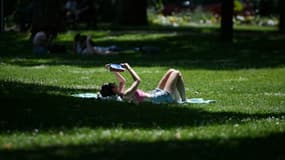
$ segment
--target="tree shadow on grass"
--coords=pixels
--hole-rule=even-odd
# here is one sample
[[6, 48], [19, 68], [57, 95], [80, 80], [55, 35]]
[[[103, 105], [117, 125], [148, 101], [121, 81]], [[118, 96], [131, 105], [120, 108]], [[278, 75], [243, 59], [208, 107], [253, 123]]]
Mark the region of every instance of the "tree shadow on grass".
[[[233, 69], [278, 67], [283, 66], [285, 61], [285, 49], [283, 43], [285, 37], [271, 32], [267, 33], [253, 32], [239, 32], [235, 38], [235, 42], [231, 44], [219, 40], [219, 36], [215, 33], [206, 33], [181, 32], [173, 32], [173, 36], [160, 37], [153, 39], [144, 39], [140, 40], [134, 39], [124, 39], [122, 40], [114, 38], [99, 41], [96, 45], [110, 45], [115, 44], [124, 48], [132, 49], [138, 46], [156, 46], [161, 48], [161, 52], [152, 54], [143, 54], [132, 51], [128, 52], [124, 52], [120, 55], [112, 56], [96, 56], [84, 57], [64, 54], [60, 55], [37, 56], [29, 54], [1, 54], [1, 56], [4, 60], [5, 63], [22, 66], [51, 65], [65, 65], [85, 67], [100, 67], [107, 63], [114, 62], [112, 63], [128, 62], [133, 65], [140, 66], [159, 66], [176, 67], [196, 69], [213, 69], [232, 70]], [[137, 32], [128, 32], [120, 32], [116, 35], [116, 32], [109, 33], [109, 36], [119, 36], [126, 34], [154, 34], [145, 31]], [[71, 48], [72, 41], [61, 41], [60, 43]], [[15, 48], [21, 51], [21, 46]], [[38, 61], [38, 59], [43, 59], [47, 61]], [[163, 31], [155, 33], [164, 33]], [[7, 41], [11, 41], [9, 37]]]
[[[0, 115], [0, 127], [1, 131], [31, 131], [35, 129], [45, 130], [66, 128], [83, 127], [87, 127], [96, 128], [101, 127], [146, 128], [171, 128], [191, 126], [204, 126], [216, 124], [241, 124], [250, 121], [265, 119], [273, 116], [277, 118], [284, 116], [284, 113], [260, 113], [252, 114], [232, 112], [211, 112], [197, 108], [191, 108], [191, 106], [169, 105], [156, 105], [148, 103], [137, 105], [121, 102], [116, 102], [102, 101], [91, 99], [82, 99], [69, 96], [69, 94], [78, 92], [80, 90], [71, 90], [67, 91], [61, 88], [16, 82], [10, 82], [0, 81], [1, 104], [2, 108]], [[49, 92], [54, 93], [58, 94], [49, 94]]]
[[[195, 109], [188, 106], [184, 107], [173, 105], [151, 105], [153, 104], [136, 105], [124, 103], [79, 99], [64, 95], [65, 94], [87, 91], [89, 92], [93, 90], [86, 90], [68, 89], [57, 87], [14, 82], [0, 81], [0, 97], [2, 109], [0, 113], [0, 133], [12, 133], [15, 131], [32, 131], [35, 129], [43, 130], [56, 129], [67, 129], [75, 127], [108, 128], [118, 127], [123, 128], [143, 128], [150, 129], [161, 128], [194, 127], [224, 124], [241, 124], [250, 121], [265, 119], [273, 116], [280, 119], [285, 113], [252, 114], [228, 112], [211, 112], [200, 109]], [[87, 145], [63, 145], [44, 147], [35, 147], [31, 149], [4, 149], [0, 150], [0, 159], [11, 160], [16, 160], [20, 159], [24, 160], [73, 159], [180, 159], [184, 158], [197, 160], [200, 159], [264, 159], [283, 160], [285, 157], [284, 149], [285, 145], [285, 133], [277, 133], [261, 137], [249, 137], [224, 139], [222, 138], [182, 140], [175, 139], [164, 141], [147, 142], [135, 141], [122, 141], [118, 140], [105, 142], [91, 143]], [[58, 94], [47, 94], [50, 92]]]
[[38, 148], [30, 150], [4, 150], [0, 151], [0, 158], [7, 160], [21, 159], [23, 160], [38, 159], [42, 160], [49, 159], [111, 159], [117, 160], [134, 159], [191, 159], [196, 160], [205, 159], [210, 160], [208, 159], [226, 160], [231, 159], [238, 160], [242, 159], [249, 160], [255, 159], [274, 160], [283, 160], [285, 157], [284, 147], [285, 147], [285, 133], [277, 133], [266, 136], [253, 138], [247, 137], [242, 138], [220, 139], [204, 139], [182, 140], [157, 141], [155, 142], [134, 142], [124, 141], [108, 142], [104, 144], [99, 144], [64, 146], [58, 146]]

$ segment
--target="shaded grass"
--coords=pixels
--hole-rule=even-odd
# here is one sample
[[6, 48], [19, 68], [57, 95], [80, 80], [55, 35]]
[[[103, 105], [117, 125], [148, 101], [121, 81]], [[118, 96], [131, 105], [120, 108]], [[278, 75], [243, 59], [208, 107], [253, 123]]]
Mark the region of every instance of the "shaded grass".
[[[54, 147], [42, 149], [36, 149], [31, 151], [21, 150], [16, 153], [21, 156], [22, 159], [59, 159], [60, 156], [69, 159], [94, 159], [94, 157], [101, 159], [146, 159], [144, 158], [153, 159], [158, 159], [162, 158], [167, 159], [181, 158], [198, 159], [241, 159], [239, 158], [248, 159], [284, 159], [284, 153], [282, 148], [275, 146], [284, 146], [284, 136], [280, 134], [274, 134], [265, 138], [236, 138], [231, 140], [231, 143], [220, 139], [202, 140], [180, 141], [175, 140], [171, 141], [153, 142], [148, 142], [132, 143], [123, 141], [106, 145], [104, 147], [96, 145], [75, 146], [63, 147]], [[2, 155], [8, 155], [9, 159], [17, 158], [13, 152], [7, 152]]]
[[[1, 103], [5, 105], [5, 110], [0, 113], [1, 123], [0, 142], [2, 146], [0, 157], [6, 159], [60, 159], [64, 158], [71, 159], [92, 159], [96, 158], [103, 159], [162, 158], [167, 159], [187, 157], [193, 159], [238, 159], [242, 158], [249, 159], [255, 158], [264, 159], [281, 159], [285, 156], [283, 150], [284, 144], [285, 118], [284, 111], [274, 111], [276, 104], [264, 111], [251, 109], [250, 107], [236, 104], [232, 112], [227, 109], [219, 112], [220, 103], [208, 106], [200, 105], [193, 106], [165, 105], [157, 105], [147, 104], [139, 106], [125, 103], [103, 102], [92, 100], [78, 99], [61, 95], [65, 93], [72, 93], [76, 90], [15, 82], [2, 82]], [[245, 107], [255, 113], [248, 113], [240, 107]], [[10, 93], [3, 92], [3, 88], [7, 89]]]
[[[284, 97], [285, 93], [284, 43], [285, 37], [273, 32], [263, 31], [237, 31], [234, 43], [220, 42], [217, 31], [211, 29], [206, 31], [197, 29], [192, 31], [181, 30], [97, 31], [84, 31], [85, 34], [92, 33], [95, 42], [100, 45], [116, 44], [126, 48], [132, 48], [139, 45], [149, 45], [161, 47], [161, 53], [156, 55], [146, 55], [129, 50], [117, 56], [105, 57], [92, 56], [84, 57], [62, 53], [43, 56], [32, 55], [27, 34], [1, 33], [0, 42], [0, 98], [1, 102], [0, 123], [0, 159], [147, 159], [169, 159], [186, 157], [192, 159], [284, 159], [285, 107]], [[89, 92], [97, 92], [100, 85], [105, 82], [115, 80], [113, 76], [104, 70], [103, 65], [112, 62], [117, 63], [126, 61], [133, 65], [143, 79], [141, 88], [145, 90], [152, 90], [160, 78], [168, 68], [173, 67], [181, 70], [185, 78], [187, 96], [218, 100], [216, 104], [204, 105], [178, 105], [174, 104], [162, 105], [145, 104], [137, 105], [127, 103], [105, 102], [92, 99], [80, 99], [69, 96], [74, 93]], [[57, 42], [70, 47], [74, 31], [59, 35]], [[124, 74], [128, 80], [128, 86], [131, 78], [128, 74]]]
[[[203, 29], [197, 29], [193, 31], [177, 30], [156, 31], [151, 30], [107, 31], [100, 31], [96, 32], [88, 31], [82, 32], [85, 34], [92, 34], [97, 45], [111, 45], [115, 44], [121, 47], [131, 49], [125, 52], [120, 55], [111, 57], [88, 57], [72, 56], [61, 53], [42, 57], [31, 55], [31, 46], [26, 35], [5, 33], [7, 34], [2, 34], [1, 52], [3, 62], [10, 64], [24, 66], [45, 64], [46, 65], [77, 65], [83, 67], [103, 66], [102, 64], [110, 62], [121, 62], [127, 60], [133, 65], [146, 66], [151, 66], [184, 67], [194, 69], [198, 68], [213, 69], [213, 70], [220, 69], [261, 68], [276, 67], [283, 66], [285, 61], [283, 42], [285, 40], [284, 36], [280, 36], [277, 32], [237, 31], [233, 44], [220, 41], [218, 32], [210, 29], [208, 33], [203, 33]], [[142, 46], [156, 46], [161, 48], [161, 54], [147, 55], [136, 53], [131, 50], [135, 47]], [[71, 31], [66, 34], [59, 35], [58, 39], [58, 43], [64, 45], [71, 50], [72, 46], [72, 39], [76, 32]], [[10, 56], [18, 57], [11, 59]]]

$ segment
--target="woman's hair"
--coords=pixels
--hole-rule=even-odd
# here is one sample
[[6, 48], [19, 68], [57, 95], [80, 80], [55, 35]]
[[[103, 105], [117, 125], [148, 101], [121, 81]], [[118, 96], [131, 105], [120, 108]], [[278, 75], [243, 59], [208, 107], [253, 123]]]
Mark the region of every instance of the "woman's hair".
[[75, 35], [74, 40], [74, 41], [78, 42], [79, 40], [81, 42], [86, 41], [87, 37], [88, 36], [80, 35], [79, 33]]
[[[74, 42], [79, 42], [84, 44], [85, 45], [86, 44], [87, 36], [86, 35], [82, 35], [79, 33], [77, 33], [74, 37]], [[91, 39], [90, 41], [91, 45], [95, 46], [95, 41], [94, 43]]]
[[103, 97], [112, 96], [116, 95], [116, 93], [114, 93], [112, 89], [118, 86], [114, 83], [105, 83], [107, 84], [103, 84], [101, 87], [100, 93]]

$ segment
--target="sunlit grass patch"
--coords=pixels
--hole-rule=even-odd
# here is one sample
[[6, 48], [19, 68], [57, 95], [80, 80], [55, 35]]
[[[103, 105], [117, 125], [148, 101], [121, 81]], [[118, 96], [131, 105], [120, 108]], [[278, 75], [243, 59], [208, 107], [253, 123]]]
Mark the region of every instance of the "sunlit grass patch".
[[[284, 37], [269, 34], [266, 39], [261, 39], [267, 36], [249, 38], [243, 35], [238, 36], [234, 44], [220, 43], [216, 35], [185, 32], [177, 32], [117, 31], [84, 31], [83, 34], [93, 34], [94, 41], [103, 45], [116, 44], [132, 48], [138, 44], [159, 46], [162, 51], [155, 55], [147, 55], [133, 51], [116, 56], [105, 57], [93, 56], [88, 57], [65, 54], [41, 56], [31, 54], [29, 45], [16, 46], [13, 50], [1, 48], [0, 55], [0, 97], [1, 101], [0, 124], [0, 159], [43, 159], [64, 158], [71, 159], [90, 158], [116, 156], [120, 159], [141, 159], [148, 156], [161, 155], [166, 159], [171, 158], [170, 154], [188, 156], [190, 151], [192, 159], [232, 159], [234, 154], [239, 153], [236, 159], [242, 159], [246, 153], [253, 159], [257, 157], [277, 159], [282, 159], [284, 146], [285, 118], [285, 105], [284, 96], [285, 90], [283, 44]], [[218, 102], [212, 104], [177, 104], [157, 105], [146, 103], [138, 105], [121, 102], [108, 102], [91, 99], [81, 99], [70, 96], [77, 93], [97, 93], [103, 83], [117, 81], [104, 67], [104, 63], [112, 63], [129, 62], [142, 78], [141, 89], [146, 90], [154, 89], [162, 76], [170, 68], [175, 68], [181, 71], [185, 81], [186, 93], [188, 98], [198, 98], [213, 99]], [[71, 47], [73, 36], [77, 33], [74, 31], [59, 35], [57, 42]], [[128, 73], [123, 73], [130, 85], [132, 78]], [[9, 39], [5, 43], [0, 36], [2, 46], [9, 43], [16, 43]], [[23, 33], [19, 39], [24, 43], [28, 44]], [[14, 37], [8, 33], [5, 37]], [[264, 146], [269, 146], [264, 153]]]

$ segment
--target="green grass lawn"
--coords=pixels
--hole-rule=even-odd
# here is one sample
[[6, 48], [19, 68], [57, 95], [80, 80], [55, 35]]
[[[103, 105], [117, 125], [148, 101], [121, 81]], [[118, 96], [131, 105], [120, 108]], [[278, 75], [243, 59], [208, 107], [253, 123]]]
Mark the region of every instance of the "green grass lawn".
[[[160, 54], [147, 55], [130, 51], [124, 52], [120, 55], [105, 57], [92, 56], [86, 57], [71, 55], [66, 53], [38, 56], [31, 53], [31, 45], [27, 34], [11, 33], [0, 33], [0, 93], [1, 97], [0, 126], [0, 159], [26, 159], [30, 160], [37, 159], [178, 159], [186, 158], [191, 159], [272, 159], [281, 160], [285, 159], [285, 38], [274, 31], [237, 30], [233, 44], [220, 41], [217, 31], [209, 29], [179, 30], [142, 30], [92, 31], [84, 31], [92, 34], [97, 45], [106, 45], [115, 44], [122, 47], [131, 48], [141, 45], [159, 46], [161, 50]], [[218, 100], [215, 104], [192, 104], [184, 105], [170, 104], [166, 105], [142, 104], [138, 105], [119, 102], [108, 102], [89, 99], [79, 99], [70, 96], [75, 93], [96, 92], [102, 83], [115, 80], [111, 73], [107, 72], [104, 68], [104, 63], [114, 63], [129, 62], [142, 78], [141, 89], [150, 90], [154, 88], [161, 77], [168, 68], [180, 69], [184, 76], [188, 98], [201, 98]], [[57, 42], [71, 48], [72, 39], [75, 33], [71, 31], [58, 36]], [[132, 77], [124, 73], [130, 82]]]

